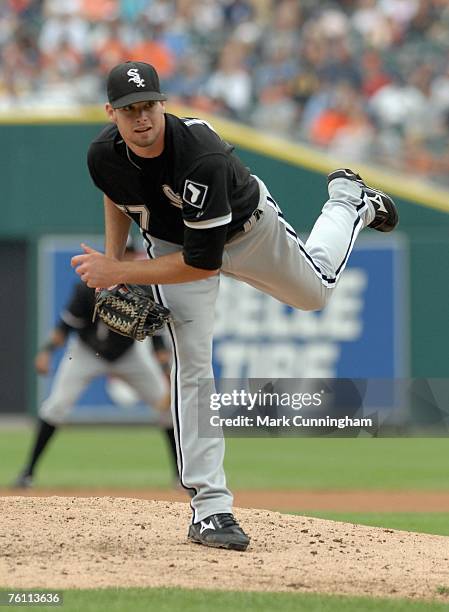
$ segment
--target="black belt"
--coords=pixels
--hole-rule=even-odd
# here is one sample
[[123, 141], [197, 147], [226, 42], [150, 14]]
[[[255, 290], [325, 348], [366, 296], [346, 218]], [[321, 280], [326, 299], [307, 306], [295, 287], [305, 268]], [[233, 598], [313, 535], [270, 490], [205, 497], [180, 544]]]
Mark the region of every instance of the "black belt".
[[228, 234], [227, 238], [227, 242], [234, 238], [241, 233], [248, 233], [259, 220], [263, 216], [263, 212], [260, 208], [256, 208], [242, 225], [238, 227]]

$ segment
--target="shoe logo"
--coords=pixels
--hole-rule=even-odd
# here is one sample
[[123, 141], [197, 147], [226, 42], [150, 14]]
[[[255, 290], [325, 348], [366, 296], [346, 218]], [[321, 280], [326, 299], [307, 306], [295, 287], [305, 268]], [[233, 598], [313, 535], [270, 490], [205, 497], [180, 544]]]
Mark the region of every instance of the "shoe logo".
[[132, 68], [127, 71], [127, 75], [132, 77], [128, 79], [128, 82], [133, 82], [137, 84], [137, 87], [144, 87], [145, 85], [145, 81], [140, 75], [137, 68]]
[[208, 524], [204, 521], [201, 521], [200, 531], [200, 535], [207, 529], [215, 530], [215, 527], [211, 519]]
[[369, 195], [370, 199], [374, 204], [376, 209], [376, 212], [380, 211], [388, 214], [388, 212], [385, 206], [381, 195], [377, 193], [373, 194], [375, 195], [370, 196]]

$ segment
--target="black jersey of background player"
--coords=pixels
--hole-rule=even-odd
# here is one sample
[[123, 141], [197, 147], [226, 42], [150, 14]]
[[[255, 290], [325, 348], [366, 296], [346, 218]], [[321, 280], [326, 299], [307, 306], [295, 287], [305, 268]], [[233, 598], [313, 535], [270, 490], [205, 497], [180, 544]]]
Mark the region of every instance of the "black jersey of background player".
[[238, 158], [232, 154], [233, 147], [221, 139], [207, 122], [192, 118], [180, 118], [166, 113], [164, 150], [159, 157], [148, 159], [136, 156], [125, 144], [114, 124], [107, 126], [91, 144], [88, 154], [89, 171], [95, 184], [102, 191], [146, 232], [157, 238], [182, 245], [185, 262], [193, 266], [208, 269], [220, 268], [224, 243], [237, 233], [256, 208], [259, 200], [259, 187], [256, 180]]
[[123, 355], [131, 346], [134, 342], [133, 338], [126, 337], [111, 331], [104, 323], [97, 319], [92, 323], [92, 319], [95, 303], [95, 289], [87, 287], [84, 283], [78, 283], [74, 288], [72, 295], [66, 307], [61, 314], [61, 320], [59, 327], [65, 332], [75, 330], [78, 334], [81, 340], [93, 351], [101, 357], [109, 361], [114, 361]]

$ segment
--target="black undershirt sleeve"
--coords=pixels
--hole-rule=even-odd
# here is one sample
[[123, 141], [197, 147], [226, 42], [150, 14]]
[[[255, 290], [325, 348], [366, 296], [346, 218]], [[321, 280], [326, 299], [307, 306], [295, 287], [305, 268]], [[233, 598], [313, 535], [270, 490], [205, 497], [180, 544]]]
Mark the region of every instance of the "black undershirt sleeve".
[[88, 325], [91, 321], [95, 303], [95, 290], [88, 287], [82, 282], [78, 282], [74, 287], [73, 292], [65, 310], [75, 317], [80, 319], [84, 319]]
[[167, 349], [166, 344], [162, 335], [155, 335], [151, 337], [153, 343], [153, 347], [156, 352]]
[[82, 282], [77, 282], [73, 289], [71, 296], [62, 312], [60, 316], [61, 322], [59, 326], [63, 331], [63, 324], [67, 328], [74, 329], [78, 331], [88, 328], [91, 324], [95, 303], [95, 290], [88, 287]]
[[73, 328], [64, 321], [65, 320], [60, 319], [55, 327], [66, 336], [71, 332]]
[[226, 242], [228, 226], [224, 225], [213, 228], [205, 229], [194, 229], [186, 227], [184, 231], [184, 240], [183, 257], [186, 264], [198, 268], [209, 270], [215, 270], [221, 268], [222, 262], [223, 250]]

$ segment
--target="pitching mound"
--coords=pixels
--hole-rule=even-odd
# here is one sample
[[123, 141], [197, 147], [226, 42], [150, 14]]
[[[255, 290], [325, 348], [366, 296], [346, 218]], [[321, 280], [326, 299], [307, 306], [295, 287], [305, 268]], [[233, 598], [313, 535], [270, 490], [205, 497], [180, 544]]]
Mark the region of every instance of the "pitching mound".
[[438, 598], [438, 587], [449, 586], [449, 538], [431, 535], [383, 529], [297, 516], [291, 516], [264, 510], [237, 509], [235, 514], [253, 540], [246, 553], [212, 549], [190, 543], [185, 539], [191, 511], [187, 503], [161, 502], [122, 498], [0, 497], [0, 587], [88, 588], [112, 586], [169, 586], [268, 591], [293, 591], [423, 598]]

